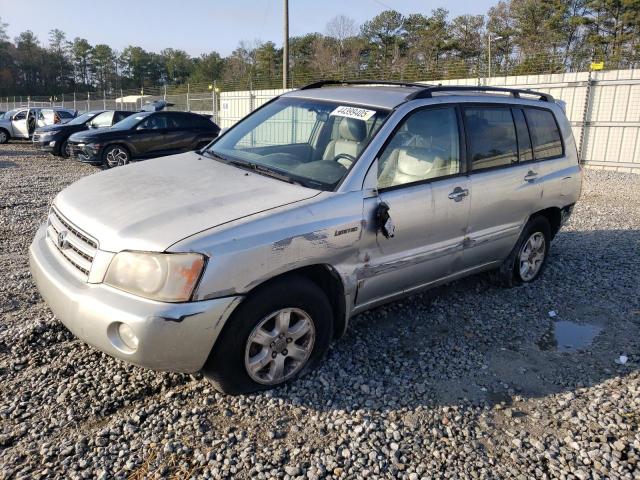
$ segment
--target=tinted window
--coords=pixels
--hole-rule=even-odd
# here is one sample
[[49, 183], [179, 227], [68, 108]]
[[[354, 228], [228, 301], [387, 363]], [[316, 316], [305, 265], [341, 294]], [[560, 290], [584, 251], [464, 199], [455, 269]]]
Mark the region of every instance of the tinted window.
[[170, 126], [167, 120], [167, 116], [163, 114], [155, 114], [150, 116], [142, 122], [140, 124], [137, 128], [139, 130], [156, 130], [169, 128], [169, 126], [173, 127], [174, 123], [170, 121]]
[[57, 111], [57, 112], [61, 119], [62, 118], [67, 119], [74, 118], [74, 115], [71, 113], [67, 111], [61, 110]]
[[14, 120], [21, 120], [25, 119], [27, 115], [27, 111], [21, 111], [15, 115]]
[[553, 115], [550, 110], [534, 109], [526, 109], [526, 116], [531, 134], [534, 151], [534, 155], [537, 160], [542, 160], [557, 157], [562, 155], [562, 143], [559, 131]]
[[512, 164], [517, 162], [517, 144], [515, 128], [510, 108], [474, 107], [465, 109], [465, 122], [469, 146], [469, 152], [472, 163], [472, 170], [476, 171], [484, 169]]
[[460, 169], [459, 137], [456, 113], [453, 108], [422, 109], [411, 114], [405, 118], [385, 148], [379, 160], [379, 167], [378, 186], [382, 188], [418, 182], [459, 173]]
[[113, 122], [114, 124], [122, 120], [128, 116], [129, 116], [129, 114], [124, 112], [115, 112], [114, 114], [114, 118]]
[[525, 118], [523, 111], [520, 109], [513, 109], [512, 111], [515, 122], [518, 140], [519, 158], [520, 162], [529, 161], [533, 159], [533, 155], [531, 141]]
[[182, 114], [172, 115], [172, 117], [178, 129], [179, 128], [190, 129], [199, 127], [198, 120], [194, 115]]

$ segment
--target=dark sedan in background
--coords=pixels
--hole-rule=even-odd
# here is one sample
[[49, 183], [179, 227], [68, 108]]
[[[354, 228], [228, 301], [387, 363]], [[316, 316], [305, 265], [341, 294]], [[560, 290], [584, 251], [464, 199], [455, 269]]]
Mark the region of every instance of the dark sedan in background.
[[110, 127], [136, 112], [105, 110], [97, 110], [85, 113], [64, 124], [59, 124], [51, 125], [39, 128], [34, 132], [32, 139], [33, 143], [38, 146], [41, 150], [49, 152], [57, 156], [68, 158], [71, 152], [69, 147], [68, 140], [72, 134], [90, 129]]
[[220, 128], [208, 118], [195, 113], [168, 111], [140, 112], [130, 116], [108, 129], [91, 130], [74, 134], [69, 138], [69, 145], [75, 158], [84, 162], [96, 164], [103, 164], [108, 168], [123, 165], [134, 159], [151, 158], [194, 150], [204, 147], [219, 135]]

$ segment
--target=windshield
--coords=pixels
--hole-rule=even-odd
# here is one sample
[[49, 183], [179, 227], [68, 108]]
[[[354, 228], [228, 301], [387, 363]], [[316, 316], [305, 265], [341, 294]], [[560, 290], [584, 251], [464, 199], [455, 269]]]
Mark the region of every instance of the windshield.
[[12, 116], [20, 110], [21, 109], [14, 109], [4, 113], [0, 118], [4, 119], [5, 120], [10, 120]]
[[78, 125], [83, 124], [98, 114], [100, 112], [87, 112], [75, 118], [67, 123], [67, 125]]
[[206, 152], [224, 161], [255, 170], [259, 173], [270, 174], [282, 180], [298, 183], [311, 188], [331, 190], [342, 180], [387, 117], [388, 112], [367, 107], [356, 107], [337, 103], [305, 99], [281, 97], [242, 120], [211, 146]]
[[152, 113], [150, 112], [141, 112], [127, 117], [119, 122], [114, 124], [111, 128], [121, 130], [128, 130], [132, 128], [138, 124], [142, 120], [146, 117]]

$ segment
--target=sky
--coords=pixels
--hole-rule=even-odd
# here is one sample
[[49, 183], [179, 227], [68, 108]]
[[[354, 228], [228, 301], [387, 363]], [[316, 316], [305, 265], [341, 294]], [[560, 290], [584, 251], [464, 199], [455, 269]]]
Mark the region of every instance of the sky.
[[[26, 29], [32, 30], [43, 44], [48, 44], [48, 32], [55, 27], [65, 31], [69, 40], [78, 37], [85, 38], [92, 44], [105, 43], [120, 51], [130, 43], [155, 52], [168, 47], [184, 50], [194, 56], [214, 50], [225, 56], [231, 53], [241, 40], [273, 41], [279, 47], [282, 43], [282, 0], [39, 0], [0, 0], [0, 19], [9, 24], [8, 32], [11, 39]], [[417, 13], [429, 14], [431, 10], [441, 7], [447, 8], [453, 16], [466, 13], [483, 14], [498, 0], [478, 0], [471, 2], [460, 0], [437, 1], [423, 0], [289, 0], [290, 36], [296, 36], [311, 32], [325, 32], [326, 23], [337, 15], [345, 15], [352, 18], [360, 25], [382, 11], [393, 8], [404, 14]]]

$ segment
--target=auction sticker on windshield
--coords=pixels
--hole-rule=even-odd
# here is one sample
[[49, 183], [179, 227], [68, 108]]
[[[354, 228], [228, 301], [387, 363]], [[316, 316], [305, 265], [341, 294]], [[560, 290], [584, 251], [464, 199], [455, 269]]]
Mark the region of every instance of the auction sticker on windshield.
[[372, 110], [365, 109], [349, 106], [339, 106], [334, 110], [332, 111], [330, 115], [335, 116], [339, 116], [351, 118], [358, 119], [365, 121], [369, 119], [374, 116], [376, 112]]

